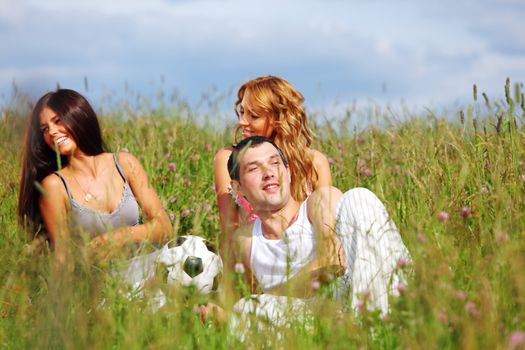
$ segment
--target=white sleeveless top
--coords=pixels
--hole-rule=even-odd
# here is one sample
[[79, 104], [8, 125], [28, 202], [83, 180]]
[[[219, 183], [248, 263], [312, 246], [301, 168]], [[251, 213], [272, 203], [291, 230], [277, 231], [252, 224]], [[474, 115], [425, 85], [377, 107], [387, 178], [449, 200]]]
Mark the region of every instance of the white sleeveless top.
[[294, 276], [308, 263], [313, 260], [316, 254], [315, 238], [312, 226], [308, 219], [306, 201], [304, 201], [299, 208], [299, 213], [295, 222], [283, 232], [281, 239], [275, 240], [266, 239], [263, 235], [261, 222], [258, 217], [254, 223], [252, 234], [252, 240], [250, 262], [251, 268], [259, 284], [264, 291], [285, 282]]

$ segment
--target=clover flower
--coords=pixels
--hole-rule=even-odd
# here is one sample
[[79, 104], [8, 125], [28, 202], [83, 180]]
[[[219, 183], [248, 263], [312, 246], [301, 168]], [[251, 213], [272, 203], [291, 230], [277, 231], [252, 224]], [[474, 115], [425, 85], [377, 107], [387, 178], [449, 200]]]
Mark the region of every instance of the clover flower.
[[460, 214], [464, 220], [471, 216], [471, 208], [467, 206], [465, 206], [460, 209]]
[[442, 211], [438, 213], [438, 220], [444, 223], [445, 222], [448, 220], [449, 216], [448, 212], [444, 211]]

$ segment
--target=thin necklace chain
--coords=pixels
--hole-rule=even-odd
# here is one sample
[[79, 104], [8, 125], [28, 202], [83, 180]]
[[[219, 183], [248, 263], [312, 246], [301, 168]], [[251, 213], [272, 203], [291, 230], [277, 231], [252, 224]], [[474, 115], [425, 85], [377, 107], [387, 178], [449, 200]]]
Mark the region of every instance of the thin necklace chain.
[[89, 185], [87, 191], [85, 189], [80, 183], [77, 179], [72, 170], [71, 174], [75, 181], [79, 186], [83, 192], [84, 194], [84, 202], [88, 203], [89, 202], [93, 199], [97, 199], [96, 196], [91, 193], [90, 190], [93, 182], [96, 178], [96, 166], [95, 169], [95, 176], [92, 181], [89, 182]]

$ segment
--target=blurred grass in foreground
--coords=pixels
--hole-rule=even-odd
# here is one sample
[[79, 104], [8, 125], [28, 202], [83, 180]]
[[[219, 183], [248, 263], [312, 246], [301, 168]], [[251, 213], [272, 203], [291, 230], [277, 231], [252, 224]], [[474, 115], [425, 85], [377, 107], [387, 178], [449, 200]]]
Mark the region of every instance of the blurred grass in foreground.
[[[16, 223], [16, 208], [23, 129], [31, 106], [22, 96], [0, 110], [0, 223], [2, 238], [0, 242], [0, 347], [5, 348], [235, 348], [268, 345], [268, 339], [281, 339], [283, 347], [332, 348], [521, 348], [525, 347], [525, 137], [522, 85], [517, 84], [512, 98], [508, 81], [505, 101], [492, 101], [484, 94], [479, 97], [475, 88], [473, 103], [453, 116], [419, 115], [404, 121], [391, 121], [384, 115], [385, 127], [352, 132], [347, 119], [332, 123], [314, 123], [318, 138], [313, 146], [329, 155], [335, 185], [343, 190], [358, 186], [368, 187], [384, 200], [414, 259], [415, 276], [393, 305], [391, 314], [383, 320], [372, 314], [355, 315], [336, 313], [328, 301], [317, 313], [313, 326], [298, 324], [280, 336], [254, 331], [242, 345], [226, 328], [212, 323], [203, 325], [192, 311], [193, 300], [176, 295], [163, 312], [151, 312], [146, 298], [130, 301], [122, 296], [120, 282], [79, 260], [74, 274], [55, 276], [49, 270], [49, 254], [27, 254], [27, 236]], [[217, 130], [211, 122], [197, 123], [186, 105], [170, 109], [145, 107], [139, 111], [118, 109], [100, 114], [106, 141], [111, 151], [127, 149], [142, 162], [174, 223], [174, 235], [197, 234], [215, 241], [218, 235], [218, 216], [215, 200], [212, 163], [215, 151], [231, 142], [231, 128]], [[235, 300], [225, 300], [227, 307]]]

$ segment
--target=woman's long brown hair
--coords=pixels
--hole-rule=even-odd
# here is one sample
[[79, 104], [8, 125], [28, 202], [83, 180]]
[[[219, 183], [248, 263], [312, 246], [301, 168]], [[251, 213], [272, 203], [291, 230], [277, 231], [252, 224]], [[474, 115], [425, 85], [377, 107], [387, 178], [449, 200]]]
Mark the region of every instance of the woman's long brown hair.
[[67, 165], [68, 159], [62, 156], [58, 157], [56, 153], [45, 143], [40, 127], [40, 116], [44, 108], [49, 108], [55, 112], [79, 148], [87, 155], [95, 155], [103, 153], [105, 149], [97, 116], [87, 100], [81, 95], [75, 91], [66, 89], [60, 89], [56, 91], [47, 93], [38, 100], [34, 107], [26, 129], [21, 171], [21, 178], [18, 201], [18, 217], [21, 224], [34, 234], [40, 221], [39, 204], [40, 193], [38, 184], [48, 175], [55, 171], [59, 170], [59, 161], [63, 167]]

